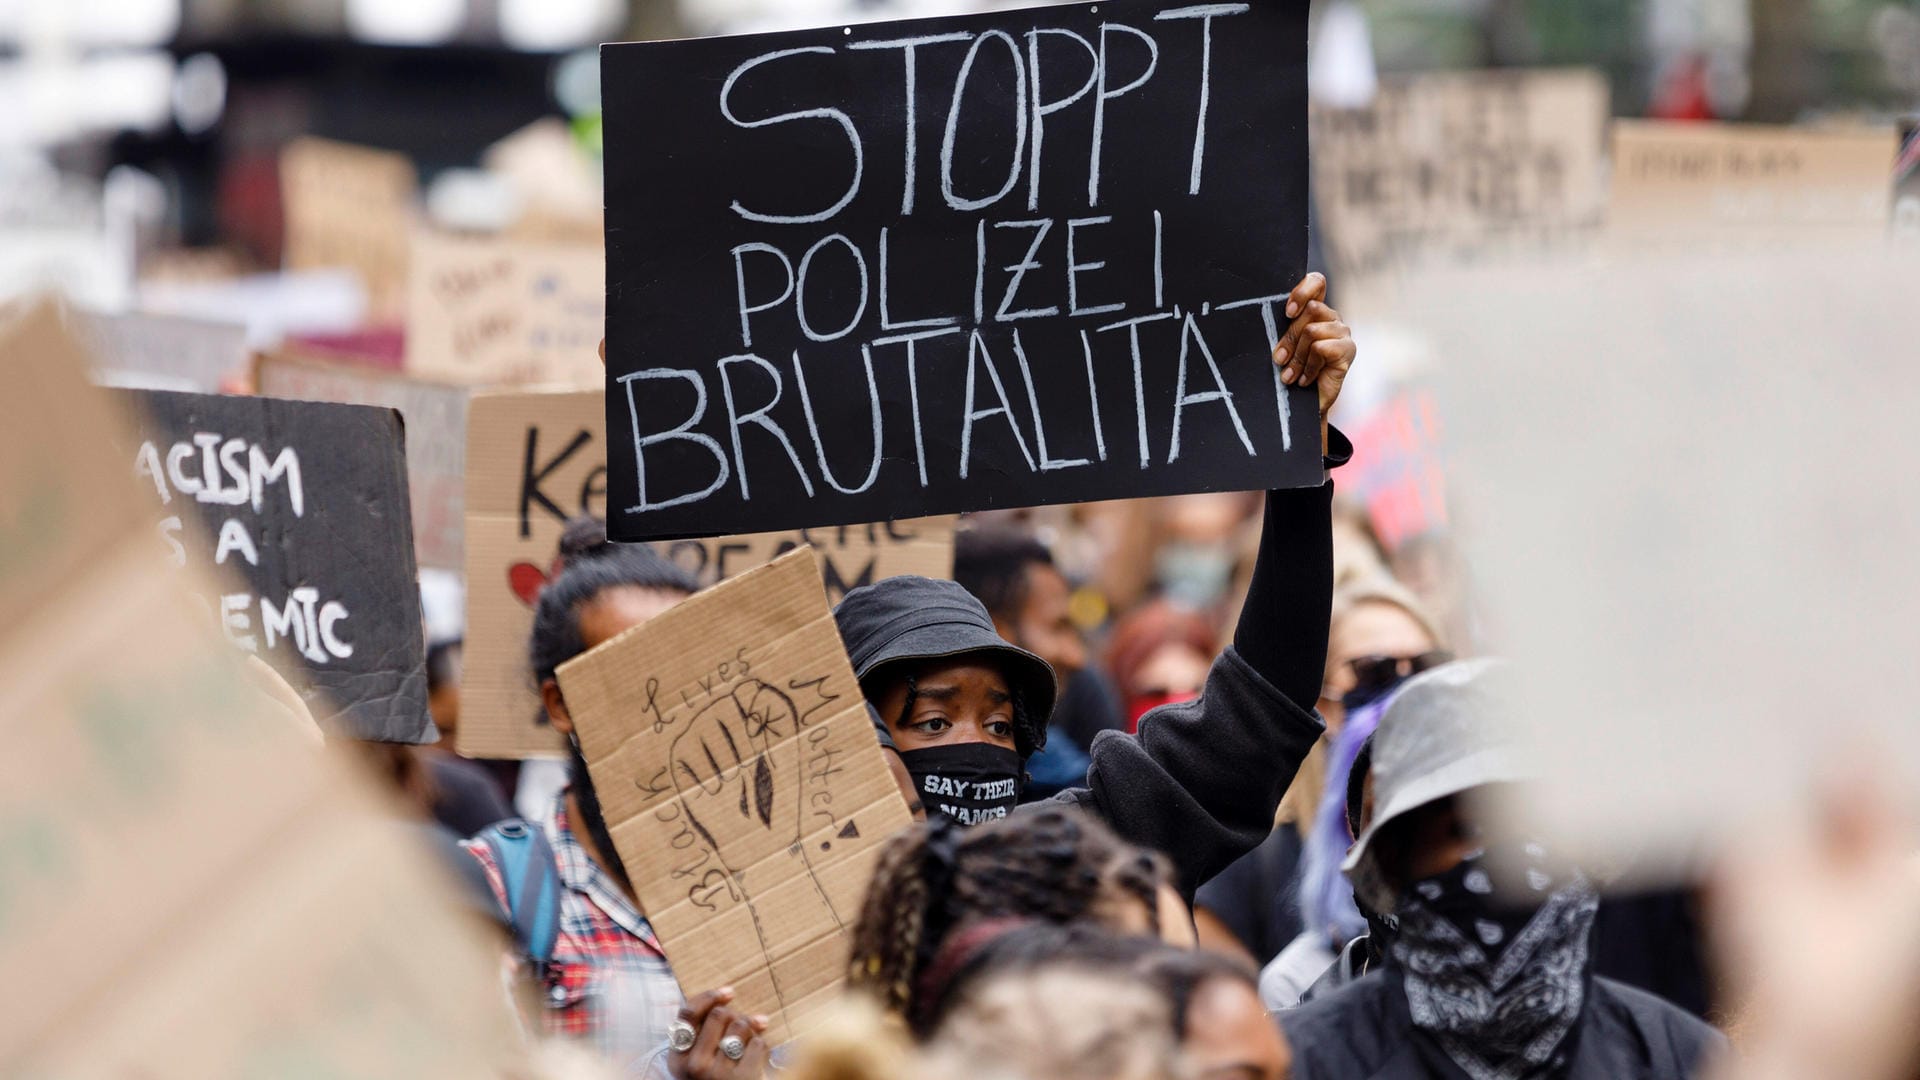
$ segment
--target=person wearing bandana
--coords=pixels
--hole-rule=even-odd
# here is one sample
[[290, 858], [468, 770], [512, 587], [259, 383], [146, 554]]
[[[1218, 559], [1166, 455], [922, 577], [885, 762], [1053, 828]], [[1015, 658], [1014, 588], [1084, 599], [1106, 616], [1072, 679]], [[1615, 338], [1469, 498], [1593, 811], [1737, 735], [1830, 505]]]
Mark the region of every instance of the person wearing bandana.
[[1409, 680], [1389, 703], [1373, 737], [1370, 818], [1343, 865], [1362, 910], [1391, 914], [1369, 935], [1383, 937], [1385, 964], [1339, 990], [1281, 1015], [1297, 1080], [1676, 1080], [1696, 1075], [1703, 1060], [1725, 1042], [1712, 1028], [1665, 1000], [1592, 974], [1591, 941], [1598, 896], [1582, 872], [1557, 861], [1532, 838], [1485, 835], [1473, 822], [1474, 796], [1490, 787], [1526, 781], [1529, 775], [1501, 732], [1512, 672], [1501, 661], [1475, 660], [1446, 664]]
[[[1183, 897], [1267, 837], [1280, 796], [1324, 728], [1313, 708], [1322, 680], [1332, 588], [1331, 481], [1318, 487], [1268, 492], [1261, 545], [1249, 594], [1231, 645], [1216, 659], [1200, 697], [1160, 707], [1144, 716], [1136, 736], [1105, 731], [1092, 742], [1088, 784], [1029, 806], [1073, 805], [1103, 817], [1123, 839], [1171, 858]], [[1025, 761], [1043, 746], [1057, 691], [1056, 674], [1043, 659], [1002, 639], [982, 604], [955, 582], [898, 576], [850, 591], [835, 611], [838, 627], [880, 734], [910, 777], [912, 801], [968, 825], [1014, 813], [1026, 776]], [[1325, 299], [1325, 277], [1311, 273], [1289, 294], [1284, 313], [1289, 323], [1273, 354], [1283, 384], [1317, 388], [1325, 462], [1330, 469], [1351, 457], [1351, 444], [1325, 423], [1354, 357], [1352, 335]]]

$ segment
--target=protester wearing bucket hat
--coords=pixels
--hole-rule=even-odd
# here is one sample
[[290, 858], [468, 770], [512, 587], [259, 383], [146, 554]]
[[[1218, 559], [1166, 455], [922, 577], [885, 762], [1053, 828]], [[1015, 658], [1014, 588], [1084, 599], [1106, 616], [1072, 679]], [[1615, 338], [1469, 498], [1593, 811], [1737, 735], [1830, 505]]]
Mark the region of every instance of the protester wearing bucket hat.
[[1393, 915], [1387, 967], [1283, 1016], [1298, 1080], [1408, 1080], [1423, 1078], [1611, 1080], [1685, 1078], [1721, 1040], [1712, 1029], [1673, 1004], [1592, 974], [1590, 950], [1596, 895], [1583, 873], [1550, 860], [1544, 846], [1532, 838], [1481, 832], [1469, 798], [1493, 786], [1526, 781], [1530, 772], [1513, 741], [1512, 668], [1499, 660], [1448, 663], [1406, 682], [1380, 719], [1371, 756], [1374, 813], [1343, 864], [1363, 908]]
[[[1332, 588], [1331, 481], [1318, 487], [1269, 492], [1254, 576], [1232, 644], [1216, 660], [1200, 698], [1155, 709], [1143, 718], [1137, 736], [1105, 731], [1092, 743], [1088, 784], [1053, 797], [1104, 817], [1124, 839], [1170, 857], [1184, 897], [1267, 836], [1279, 799], [1324, 726], [1312, 709], [1321, 688]], [[1042, 746], [1056, 694], [1055, 674], [1042, 659], [999, 638], [986, 608], [956, 583], [899, 576], [850, 591], [835, 612], [840, 632], [884, 740], [894, 746], [925, 808], [970, 823], [1007, 815], [1018, 804], [1028, 758]], [[1323, 424], [1354, 357], [1351, 334], [1324, 300], [1325, 280], [1314, 273], [1289, 296], [1292, 319], [1275, 354], [1283, 382], [1317, 388], [1327, 468], [1343, 464], [1352, 452], [1346, 438]]]

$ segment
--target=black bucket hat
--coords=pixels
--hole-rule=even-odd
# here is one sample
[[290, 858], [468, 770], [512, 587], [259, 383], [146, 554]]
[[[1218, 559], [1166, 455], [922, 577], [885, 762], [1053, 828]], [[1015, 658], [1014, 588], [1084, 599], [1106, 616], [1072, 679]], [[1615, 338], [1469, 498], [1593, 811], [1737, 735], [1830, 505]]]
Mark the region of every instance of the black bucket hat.
[[1056, 688], [1054, 670], [1042, 659], [1001, 639], [982, 603], [956, 582], [913, 576], [897, 576], [849, 591], [833, 613], [856, 676], [865, 689], [884, 668], [897, 663], [949, 658], [968, 653], [989, 653], [1004, 673], [1012, 690], [1030, 713], [1035, 730], [1017, 732], [1022, 759], [1044, 747], [1047, 724], [1055, 704]]

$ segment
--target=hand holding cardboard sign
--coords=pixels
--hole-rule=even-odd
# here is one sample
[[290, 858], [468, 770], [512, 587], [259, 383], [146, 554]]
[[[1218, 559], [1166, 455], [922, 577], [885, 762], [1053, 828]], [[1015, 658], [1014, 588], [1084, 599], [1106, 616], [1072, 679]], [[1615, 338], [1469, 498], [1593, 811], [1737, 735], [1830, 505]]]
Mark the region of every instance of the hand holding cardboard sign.
[[[678, 1021], [691, 1027], [696, 1033], [694, 1043], [686, 1051], [671, 1051], [667, 1058], [669, 1074], [676, 1080], [757, 1080], [765, 1075], [772, 1049], [764, 1036], [772, 1021], [766, 1016], [750, 1016], [728, 1007], [735, 995], [731, 986], [692, 995], [678, 1012]], [[738, 1040], [737, 1047], [744, 1048], [736, 1060], [722, 1044], [730, 1037]]]
[[1273, 351], [1273, 360], [1281, 369], [1280, 380], [1287, 385], [1316, 385], [1323, 447], [1325, 451], [1327, 421], [1357, 352], [1348, 326], [1325, 300], [1327, 279], [1317, 272], [1306, 275], [1289, 294], [1287, 306], [1288, 329]]

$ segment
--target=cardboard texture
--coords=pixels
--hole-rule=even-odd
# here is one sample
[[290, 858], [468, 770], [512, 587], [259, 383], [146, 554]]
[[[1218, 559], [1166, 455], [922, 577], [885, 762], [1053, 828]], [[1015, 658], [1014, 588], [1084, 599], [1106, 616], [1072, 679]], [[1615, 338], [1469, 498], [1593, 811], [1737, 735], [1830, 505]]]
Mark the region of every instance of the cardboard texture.
[[[1493, 652], [1513, 656], [1532, 693], [1519, 712], [1545, 777], [1512, 819], [1545, 832], [1555, 850], [1599, 860], [1633, 860], [1639, 872], [1672, 874], [1737, 831], [1764, 837], [1776, 815], [1808, 821], [1810, 790], [1878, 771], [1893, 791], [1913, 792], [1920, 777], [1920, 735], [1909, 704], [1920, 695], [1912, 598], [1920, 592], [1920, 482], [1913, 469], [1912, 403], [1920, 397], [1909, 312], [1920, 254], [1889, 255], [1882, 241], [1856, 251], [1624, 260], [1601, 266], [1464, 273], [1434, 281], [1410, 309], [1450, 360], [1441, 389], [1462, 531]], [[1807, 281], [1837, 283], [1822, 292], [1818, 357], [1797, 358], [1780, 343], [1804, 337]], [[1501, 298], [1497, 330], [1462, 295]]]
[[879, 847], [911, 818], [883, 757], [832, 618], [815, 560], [798, 551], [716, 586], [562, 666], [558, 675], [613, 838], [683, 989], [735, 986], [734, 1008], [772, 1017], [769, 1039], [776, 1044], [805, 1033], [827, 1008], [845, 976], [848, 942]]
[[408, 250], [417, 180], [412, 164], [405, 155], [304, 136], [291, 142], [281, 154], [280, 169], [285, 230], [283, 265], [290, 270], [345, 268], [358, 272], [367, 290], [370, 313], [375, 320], [394, 320], [404, 311]]
[[413, 239], [413, 259], [408, 291], [406, 368], [413, 375], [472, 385], [550, 384], [585, 388], [600, 385], [605, 374], [597, 354], [604, 323], [604, 258], [599, 245], [542, 245], [511, 240], [459, 238], [419, 232]]
[[1397, 275], [1427, 264], [1449, 264], [1580, 244], [1598, 225], [1604, 208], [1603, 155], [1610, 96], [1604, 76], [1595, 70], [1573, 69], [1520, 72], [1437, 73], [1383, 80], [1373, 105], [1358, 110], [1318, 107], [1313, 111], [1315, 196], [1329, 256], [1342, 281]]
[[423, 629], [411, 534], [401, 417], [390, 409], [266, 398], [126, 391], [139, 438], [125, 445], [126, 470], [140, 481], [153, 507], [152, 546], [181, 566], [227, 568], [246, 587], [206, 596], [207, 607], [236, 647], [259, 654], [286, 675], [325, 729], [366, 740], [420, 743], [438, 738], [426, 711]]
[[[31, 992], [10, 995], [0, 1015], [0, 1074], [11, 1076], [143, 1076], [200, 1080], [278, 1075], [498, 1076], [519, 1056], [498, 978], [498, 951], [470, 937], [424, 853], [400, 849], [403, 834], [362, 789], [297, 731], [190, 596], [223, 587], [170, 567], [143, 527], [149, 515], [114, 446], [119, 417], [106, 396], [91, 389], [53, 310], [43, 306], [0, 331], [13, 380], [0, 408], [8, 451], [0, 459], [0, 501], [10, 525], [31, 520], [44, 543], [0, 545], [0, 732], [9, 765], [0, 795], [0, 971]], [[37, 505], [43, 473], [77, 500], [24, 517], [16, 509]], [[22, 605], [15, 578], [24, 575], [58, 594], [52, 601]]]
[[388, 374], [364, 367], [323, 361], [294, 351], [260, 359], [255, 382], [261, 396], [377, 406], [399, 410], [405, 424], [405, 450], [416, 561], [420, 566], [459, 570], [463, 568], [464, 494], [466, 479], [466, 413], [469, 390], [465, 387]]
[[[558, 540], [568, 517], [605, 515], [605, 446], [602, 395], [594, 393], [494, 392], [475, 394], [470, 407], [467, 488], [467, 622], [461, 723], [455, 735], [460, 752], [471, 757], [508, 758], [560, 755], [565, 747], [547, 725], [527, 670], [526, 649], [537, 594], [552, 572]], [[659, 548], [708, 584], [755, 567], [802, 544], [811, 544], [821, 559], [830, 599], [836, 603], [848, 588], [899, 574], [951, 577], [954, 517], [885, 523], [869, 526], [662, 543]]]
[[614, 442], [606, 482], [612, 536], [627, 541], [674, 539], [1131, 497], [1319, 485], [1324, 481], [1312, 391], [1283, 385], [1271, 359], [1286, 301], [1307, 268], [1307, 0], [1251, 4], [1085, 3], [783, 33], [605, 45], [601, 54], [607, 254], [607, 425]]
[[1891, 179], [1899, 146], [1895, 129], [1838, 130], [1773, 126], [1617, 120], [1613, 129], [1613, 166], [1609, 210], [1609, 239], [1614, 245], [1684, 252], [1702, 249], [1767, 250], [1788, 242], [1852, 245], [1886, 234], [1892, 213]]
[[67, 313], [68, 324], [93, 355], [95, 380], [119, 387], [211, 393], [221, 392], [229, 381], [244, 375], [251, 356], [243, 325], [152, 314], [99, 314], [74, 310]]

